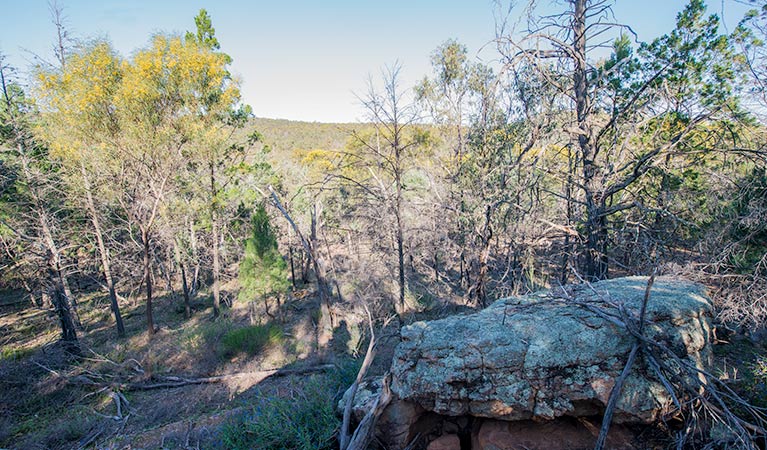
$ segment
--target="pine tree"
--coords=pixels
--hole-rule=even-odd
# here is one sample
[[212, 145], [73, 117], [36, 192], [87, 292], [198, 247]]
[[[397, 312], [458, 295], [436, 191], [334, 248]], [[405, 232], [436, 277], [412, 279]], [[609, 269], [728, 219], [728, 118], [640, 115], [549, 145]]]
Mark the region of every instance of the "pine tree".
[[287, 290], [289, 285], [287, 268], [287, 264], [279, 252], [275, 233], [271, 225], [266, 211], [263, 205], [258, 205], [252, 216], [252, 233], [245, 243], [245, 253], [239, 269], [239, 278], [241, 286], [239, 297], [240, 301], [253, 302], [259, 298], [263, 300], [266, 314], [273, 317], [269, 310], [269, 298], [275, 296], [279, 300], [279, 296]]

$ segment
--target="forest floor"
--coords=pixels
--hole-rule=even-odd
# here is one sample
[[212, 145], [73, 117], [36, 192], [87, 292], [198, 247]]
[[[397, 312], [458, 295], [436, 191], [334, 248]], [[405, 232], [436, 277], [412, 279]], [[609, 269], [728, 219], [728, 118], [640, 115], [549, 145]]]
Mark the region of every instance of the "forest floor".
[[[324, 348], [317, 351], [314, 334], [312, 297], [296, 298], [282, 308], [290, 313], [283, 318], [251, 327], [247, 307], [236, 305], [225, 309], [218, 319], [212, 320], [211, 298], [200, 295], [195, 302], [192, 319], [185, 319], [181, 302], [168, 296], [157, 298], [155, 304], [156, 333], [150, 340], [146, 334], [144, 300], [122, 304], [127, 337], [118, 339], [106, 298], [101, 293], [79, 296], [78, 309], [83, 329], [79, 332], [82, 355], [76, 357], [64, 351], [60, 343], [55, 313], [13, 302], [13, 295], [0, 296], [0, 448], [36, 449], [97, 447], [102, 448], [218, 448], [226, 446], [220, 430], [261, 404], [275, 398], [294, 397], [302, 392], [306, 383], [321, 383], [334, 391], [326, 393], [329, 399], [340, 397], [343, 383], [350, 383], [356, 371], [363, 334], [356, 333], [354, 344], [348, 329], [336, 334]], [[180, 387], [144, 389], [148, 385], [180, 379], [196, 381]], [[218, 376], [225, 377], [197, 384], [196, 380]]]
[[[296, 291], [291, 301], [282, 305], [283, 319], [251, 326], [247, 306], [234, 304], [213, 321], [210, 296], [198, 295], [191, 319], [185, 319], [181, 301], [168, 295], [156, 298], [155, 321], [159, 329], [150, 340], [146, 335], [143, 299], [122, 304], [128, 337], [118, 340], [106, 297], [100, 293], [79, 296], [81, 354], [78, 358], [64, 351], [59, 341], [57, 318], [52, 312], [14, 302], [14, 295], [0, 295], [0, 448], [27, 449], [113, 448], [129, 449], [255, 448], [252, 433], [260, 433], [248, 419], [268, 409], [274, 412], [270, 426], [282, 434], [286, 416], [300, 416], [303, 403], [310, 426], [319, 430], [315, 438], [327, 445], [313, 448], [329, 448], [338, 427], [333, 408], [343, 391], [352, 381], [365, 349], [364, 319], [347, 317], [326, 345], [318, 347], [315, 334], [316, 300], [306, 291]], [[767, 407], [767, 353], [762, 343], [733, 332], [715, 346], [719, 376], [757, 406]], [[396, 333], [384, 331], [374, 373], [384, 372], [396, 340]], [[209, 381], [180, 386], [145, 389], [148, 385], [205, 378]], [[419, 313], [414, 319], [441, 316], [455, 312], [448, 308]]]

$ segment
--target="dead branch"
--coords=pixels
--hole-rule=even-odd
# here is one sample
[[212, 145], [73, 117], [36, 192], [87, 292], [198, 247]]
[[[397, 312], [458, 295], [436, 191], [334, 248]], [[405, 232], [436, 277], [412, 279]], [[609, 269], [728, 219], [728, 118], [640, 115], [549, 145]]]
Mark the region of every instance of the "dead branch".
[[623, 385], [630, 372], [637, 355], [639, 347], [639, 343], [635, 343], [632, 348], [625, 366], [621, 374], [615, 383], [611, 392], [603, 418], [599, 436], [595, 445], [595, 450], [601, 450], [604, 448], [611, 423], [613, 414], [622, 390]]
[[382, 415], [392, 398], [390, 387], [391, 376], [388, 372], [383, 379], [381, 392], [375, 401], [372, 407], [361, 421], [345, 450], [366, 450], [373, 438], [377, 420]]
[[346, 450], [350, 444], [352, 437], [349, 430], [354, 399], [359, 386], [361, 382], [368, 370], [375, 356], [376, 350], [376, 342], [371, 314], [367, 306], [364, 307], [367, 314], [370, 336], [370, 340], [362, 365], [359, 370], [356, 379], [349, 389], [349, 394], [348, 394], [344, 409], [342, 426], [339, 438], [339, 444], [340, 450]]
[[152, 383], [140, 382], [119, 382], [103, 383], [97, 382], [84, 375], [67, 378], [68, 382], [87, 386], [106, 387], [121, 391], [141, 391], [181, 387], [189, 385], [193, 385], [217, 383], [232, 379], [249, 376], [262, 376], [262, 379], [273, 377], [277, 377], [297, 375], [326, 371], [338, 368], [331, 363], [303, 368], [293, 369], [276, 369], [247, 372], [242, 372], [210, 377], [194, 378], [190, 378], [171, 376], [157, 378], [157, 382]]
[[[603, 449], [606, 434], [605, 427], [609, 428], [610, 412], [617, 400], [622, 379], [635, 358], [636, 348], [641, 351], [649, 365], [671, 397], [675, 406], [680, 410], [682, 405], [679, 399], [685, 397], [687, 404], [698, 404], [716, 422], [722, 425], [732, 433], [731, 438], [744, 448], [755, 449], [754, 438], [767, 436], [767, 409], [754, 406], [743, 399], [721, 380], [714, 375], [698, 367], [693, 363], [679, 356], [665, 344], [644, 336], [643, 332], [649, 291], [654, 280], [654, 274], [648, 282], [638, 319], [626, 311], [622, 305], [615, 304], [587, 283], [601, 303], [577, 300], [565, 290], [559, 297], [553, 298], [586, 308], [612, 324], [626, 331], [636, 339], [628, 362], [611, 393], [596, 449]], [[618, 310], [619, 315], [607, 311], [606, 307]], [[732, 411], [734, 406], [743, 411], [740, 415]]]

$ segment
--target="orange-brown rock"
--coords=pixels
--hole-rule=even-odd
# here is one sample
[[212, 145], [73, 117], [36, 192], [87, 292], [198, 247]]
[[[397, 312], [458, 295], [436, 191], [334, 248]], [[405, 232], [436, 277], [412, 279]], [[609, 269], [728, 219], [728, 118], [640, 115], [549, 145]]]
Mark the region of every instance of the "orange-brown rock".
[[[476, 450], [593, 450], [598, 434], [598, 430], [595, 425], [575, 420], [561, 419], [553, 421], [541, 423], [529, 421], [508, 422], [493, 420], [488, 420], [483, 423], [475, 440]], [[627, 428], [617, 425], [613, 425], [608, 436], [606, 448], [614, 450], [630, 450], [635, 448], [632, 435]]]
[[458, 436], [454, 434], [448, 434], [439, 437], [433, 441], [427, 446], [427, 450], [461, 450], [460, 440]]

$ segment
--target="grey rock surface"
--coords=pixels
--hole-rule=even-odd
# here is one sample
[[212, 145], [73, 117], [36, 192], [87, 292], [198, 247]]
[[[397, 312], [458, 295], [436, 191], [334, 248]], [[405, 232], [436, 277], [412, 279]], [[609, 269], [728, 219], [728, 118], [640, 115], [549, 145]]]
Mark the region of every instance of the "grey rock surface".
[[[579, 286], [498, 300], [487, 308], [476, 313], [427, 322], [418, 322], [401, 329], [402, 340], [395, 351], [392, 368], [393, 379], [392, 390], [401, 400], [442, 415], [468, 415], [505, 420], [548, 420], [562, 416], [586, 416], [602, 414], [616, 379], [622, 371], [635, 338], [591, 309], [598, 308], [619, 318], [621, 312], [638, 317], [647, 282], [646, 277], [631, 277], [602, 281], [589, 286]], [[682, 280], [662, 278], [655, 280], [646, 313], [645, 335], [670, 347], [681, 357], [687, 358], [702, 368], [707, 368], [711, 357], [710, 340], [712, 305], [702, 286]], [[632, 423], [650, 423], [671, 403], [671, 398], [640, 356], [625, 384], [614, 417], [615, 422]]]

